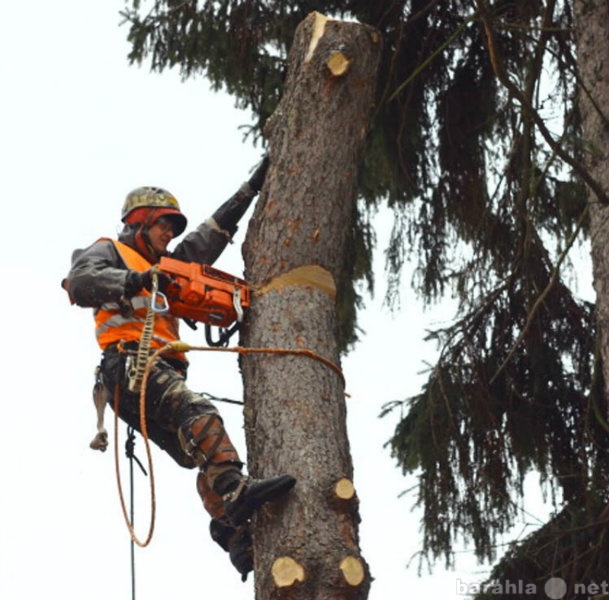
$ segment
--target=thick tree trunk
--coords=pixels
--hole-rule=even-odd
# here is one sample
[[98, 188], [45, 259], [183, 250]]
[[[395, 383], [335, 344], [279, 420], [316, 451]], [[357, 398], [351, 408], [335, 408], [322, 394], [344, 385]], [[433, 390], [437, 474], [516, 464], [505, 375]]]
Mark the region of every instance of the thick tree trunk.
[[[576, 0], [574, 4], [578, 62], [579, 72], [582, 82], [579, 93], [579, 105], [582, 117], [584, 160], [587, 169], [605, 192], [609, 192], [609, 5], [606, 0]], [[588, 201], [590, 212], [592, 257], [598, 329], [607, 412], [609, 416], [609, 207], [601, 204], [593, 192], [589, 191]]]
[[304, 599], [367, 598], [370, 581], [367, 566], [359, 550], [357, 497], [352, 487], [353, 470], [346, 428], [345, 388], [341, 373], [332, 367], [340, 362], [336, 336], [335, 291], [343, 268], [356, 200], [358, 167], [368, 131], [381, 43], [376, 31], [365, 25], [329, 20], [314, 12], [298, 28], [290, 55], [284, 97], [264, 132], [269, 140], [270, 168], [247, 234], [243, 250], [247, 277], [255, 289], [242, 340], [246, 347], [308, 351], [302, 354], [249, 354], [241, 362], [245, 393], [245, 419], [249, 470], [256, 478], [291, 472], [299, 481], [284, 502], [258, 512], [254, 521], [256, 593], [257, 600], [281, 598]]

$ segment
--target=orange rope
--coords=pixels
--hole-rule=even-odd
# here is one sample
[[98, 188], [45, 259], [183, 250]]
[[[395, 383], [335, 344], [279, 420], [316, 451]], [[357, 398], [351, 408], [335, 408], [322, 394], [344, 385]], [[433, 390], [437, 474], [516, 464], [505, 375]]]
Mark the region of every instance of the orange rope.
[[[140, 413], [140, 424], [145, 444], [150, 482], [151, 515], [149, 528], [147, 536], [145, 540], [141, 541], [135, 532], [133, 524], [129, 518], [124, 497], [121, 480], [118, 452], [118, 421], [120, 393], [118, 383], [115, 389], [114, 406], [114, 444], [115, 470], [120, 502], [123, 516], [132, 540], [140, 547], [146, 547], [151, 541], [154, 529], [156, 506], [155, 495], [154, 476], [151, 452], [146, 425], [145, 414]], [[147, 377], [147, 373], [145, 373], [140, 392], [140, 408], [145, 405], [145, 382]]]
[[260, 348], [250, 348], [239, 346], [226, 348], [222, 347], [192, 346], [181, 341], [170, 343], [158, 351], [149, 359], [149, 363], [155, 357], [160, 354], [167, 351], [173, 351], [186, 352], [191, 350], [202, 351], [214, 351], [238, 353], [243, 355], [261, 353], [269, 354], [292, 355], [298, 355], [310, 357], [321, 362], [333, 370], [339, 375], [344, 387], [345, 381], [343, 373], [340, 367], [325, 357], [309, 349]]

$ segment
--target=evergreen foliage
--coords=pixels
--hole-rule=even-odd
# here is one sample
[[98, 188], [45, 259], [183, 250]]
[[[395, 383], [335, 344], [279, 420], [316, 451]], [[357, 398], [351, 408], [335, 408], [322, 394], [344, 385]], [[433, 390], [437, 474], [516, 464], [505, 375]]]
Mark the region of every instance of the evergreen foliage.
[[[561, 276], [568, 265], [567, 250], [586, 236], [588, 227], [583, 180], [593, 185], [580, 165], [579, 120], [575, 100], [577, 74], [570, 0], [354, 0], [342, 1], [214, 0], [157, 0], [147, 3], [131, 0], [123, 13], [130, 26], [131, 62], [149, 61], [154, 70], [177, 67], [185, 77], [203, 73], [216, 89], [224, 89], [255, 116], [250, 134], [259, 138], [280, 97], [287, 53], [297, 24], [311, 11], [363, 21], [380, 29], [384, 43], [375, 116], [362, 172], [360, 212], [353, 217], [353, 256], [346, 268], [349, 285], [343, 285], [343, 347], [355, 342], [355, 307], [360, 300], [355, 282], [365, 278], [372, 287], [370, 253], [375, 240], [367, 219], [380, 202], [388, 202], [396, 217], [387, 257], [390, 302], [396, 301], [403, 264], [413, 256], [418, 264], [412, 286], [426, 304], [452, 293], [459, 299], [459, 312], [453, 326], [429, 334], [440, 344], [441, 354], [420, 395], [386, 407], [404, 412], [389, 446], [402, 469], [420, 476], [419, 500], [424, 510], [424, 552], [451, 563], [454, 542], [460, 535], [471, 540], [480, 559], [493, 559], [496, 539], [515, 522], [524, 476], [535, 468], [567, 509], [524, 545], [514, 549], [496, 569], [531, 574], [535, 569], [523, 554], [567, 521], [585, 523], [587, 507], [603, 501], [589, 491], [607, 488], [606, 425], [601, 415], [602, 382], [595, 366], [593, 306], [576, 298]], [[579, 551], [572, 535], [554, 537], [566, 562]]]

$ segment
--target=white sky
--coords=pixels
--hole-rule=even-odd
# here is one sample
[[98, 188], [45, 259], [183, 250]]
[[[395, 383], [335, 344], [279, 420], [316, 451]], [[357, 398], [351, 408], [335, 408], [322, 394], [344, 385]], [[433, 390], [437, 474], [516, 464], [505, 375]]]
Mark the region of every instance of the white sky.
[[[0, 420], [0, 455], [3, 491], [0, 495], [0, 598], [15, 600], [49, 597], [96, 600], [131, 597], [130, 543], [120, 509], [114, 473], [113, 447], [103, 455], [87, 447], [96, 429], [91, 393], [94, 368], [99, 359], [90, 312], [70, 306], [58, 283], [68, 270], [72, 250], [117, 232], [121, 202], [128, 191], [140, 185], [163, 185], [177, 196], [192, 226], [205, 218], [240, 185], [263, 151], [243, 142], [238, 126], [247, 124], [250, 116], [234, 110], [232, 98], [211, 93], [205, 80], [181, 82], [177, 73], [154, 74], [127, 64], [126, 28], [119, 28], [121, 1], [36, 0], [4, 3], [0, 11], [0, 165], [5, 217], [0, 276], [3, 282], [1, 305], [6, 327], [2, 370], [4, 414]], [[390, 436], [397, 418], [377, 419], [383, 404], [418, 392], [424, 360], [433, 358], [433, 349], [421, 341], [428, 326], [447, 317], [436, 310], [423, 315], [405, 287], [402, 313], [394, 319], [381, 307], [383, 263], [378, 255], [378, 296], [360, 317], [367, 336], [343, 364], [347, 383], [350, 434], [356, 485], [361, 504], [361, 548], [374, 576], [371, 600], [410, 597], [458, 597], [457, 582], [477, 583], [485, 579], [486, 569], [477, 565], [470, 552], [464, 551], [454, 572], [441, 567], [418, 576], [416, 559], [409, 568], [406, 563], [420, 548], [419, 511], [412, 511], [413, 497], [397, 497], [415, 481], [403, 478], [383, 446]], [[179, 468], [163, 453], [154, 449], [157, 507], [156, 530], [150, 547], [136, 551], [137, 599], [144, 600], [184, 597], [254, 598], [252, 580], [243, 585], [224, 552], [208, 537], [208, 520], [195, 489], [195, 473]], [[241, 398], [241, 384], [235, 356], [204, 353], [191, 356], [190, 387], [220, 396]], [[143, 538], [147, 529], [148, 480], [136, 472], [136, 528]], [[240, 247], [248, 221], [244, 219], [236, 244], [228, 248], [215, 266], [238, 274], [242, 272]], [[240, 407], [220, 405], [227, 427], [241, 453], [245, 455]], [[184, 330], [190, 342], [204, 344], [203, 335]], [[138, 437], [136, 453], [144, 461], [143, 441]]]

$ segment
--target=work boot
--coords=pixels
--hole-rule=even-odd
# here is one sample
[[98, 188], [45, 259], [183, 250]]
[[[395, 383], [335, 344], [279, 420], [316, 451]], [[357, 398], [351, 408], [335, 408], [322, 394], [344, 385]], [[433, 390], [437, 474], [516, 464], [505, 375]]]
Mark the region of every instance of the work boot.
[[228, 553], [232, 564], [241, 575], [242, 582], [245, 582], [249, 573], [253, 570], [252, 542], [252, 537], [247, 525], [243, 525], [237, 528], [233, 527], [226, 518], [213, 518], [210, 522], [210, 534], [213, 540], [221, 546]]
[[223, 497], [225, 513], [228, 519], [233, 526], [237, 527], [248, 520], [259, 507], [268, 502], [275, 500], [287, 493], [296, 484], [296, 479], [290, 475], [282, 475], [271, 478], [259, 480], [246, 477], [239, 471], [235, 469], [231, 469], [218, 476], [214, 484], [214, 491]]

